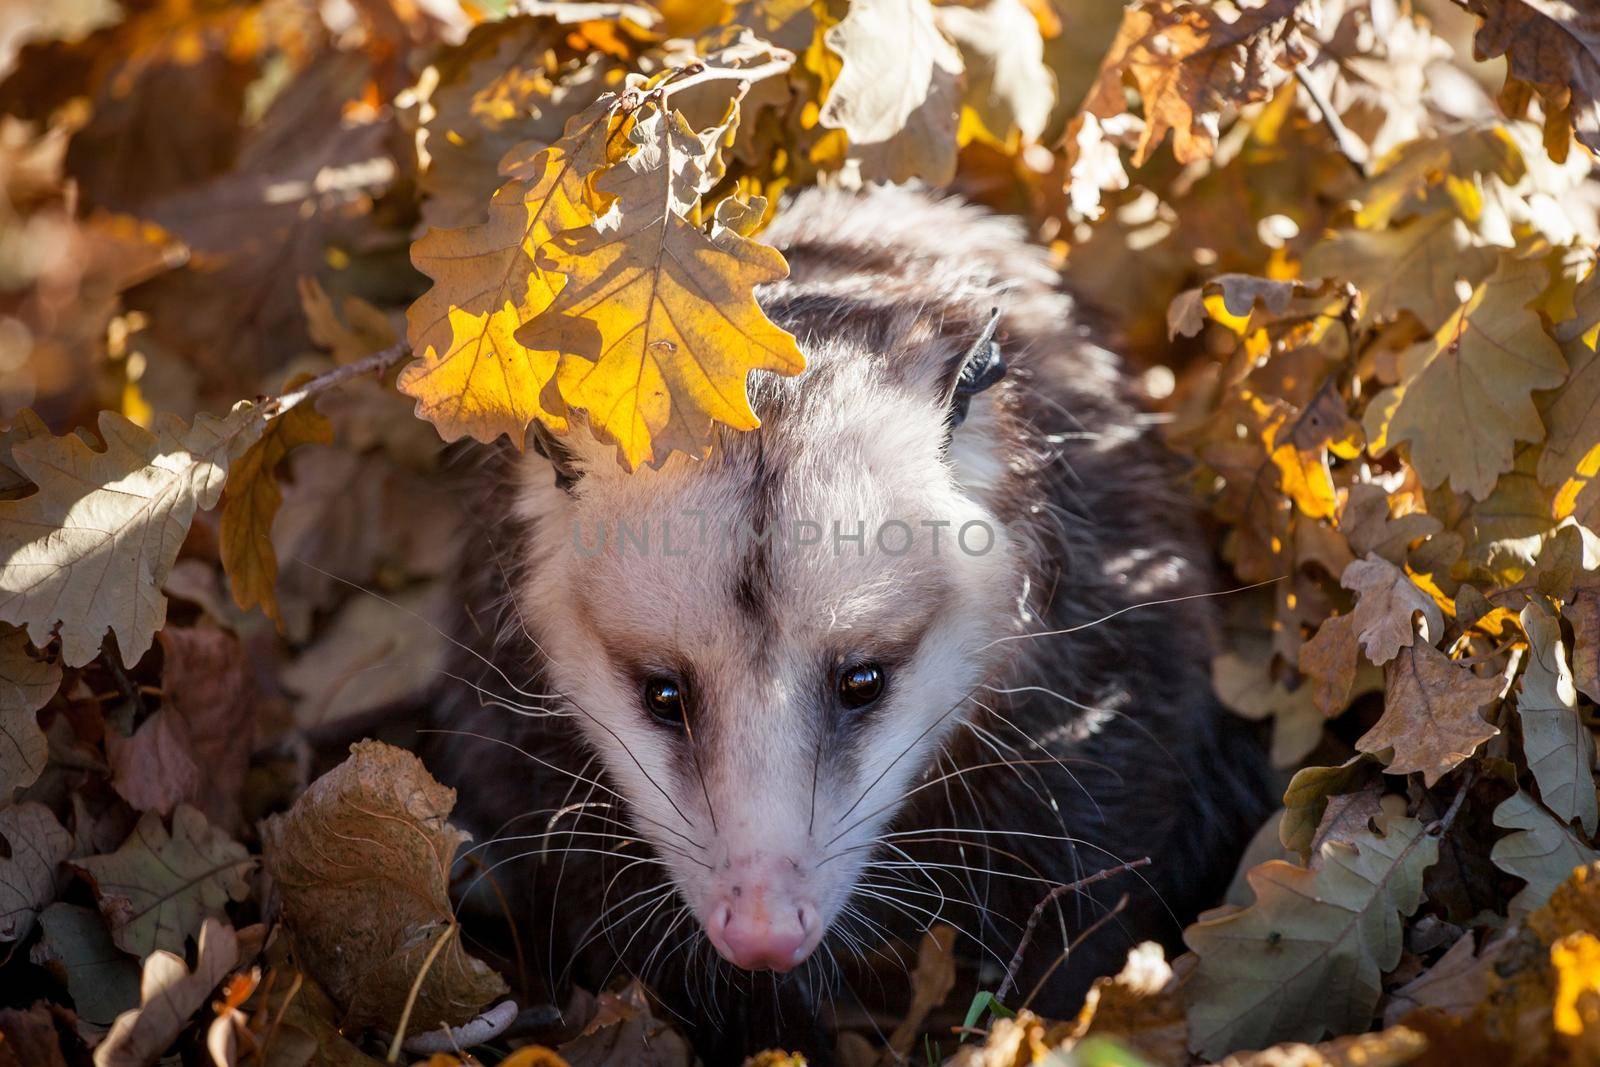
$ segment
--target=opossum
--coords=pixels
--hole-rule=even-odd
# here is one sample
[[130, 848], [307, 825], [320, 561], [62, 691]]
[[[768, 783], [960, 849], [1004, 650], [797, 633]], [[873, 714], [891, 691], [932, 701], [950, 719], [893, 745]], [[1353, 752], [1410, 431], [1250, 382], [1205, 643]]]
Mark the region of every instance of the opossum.
[[[848, 1010], [904, 1011], [921, 932], [938, 922], [955, 927], [964, 1006], [980, 986], [1049, 1014], [1071, 1011], [1093, 977], [1116, 970], [1135, 941], [1177, 943], [1182, 923], [1218, 900], [1246, 839], [1265, 817], [1267, 776], [1256, 735], [1217, 705], [1209, 678], [1216, 582], [1181, 465], [1155, 438], [1117, 358], [1098, 343], [1049, 259], [1012, 221], [914, 189], [805, 192], [786, 205], [763, 236], [788, 258], [790, 277], [757, 292], [764, 313], [796, 337], [808, 363], [799, 376], [752, 375], [748, 391], [760, 428], [718, 431], [705, 458], [681, 454], [629, 474], [585, 429], [480, 456], [465, 477], [477, 526], [461, 560], [466, 655], [439, 696], [429, 762], [460, 794], [459, 818], [478, 835], [472, 897], [511, 913], [532, 996], [560, 1003], [566, 990], [639, 977], [713, 1065], [779, 1045], [829, 1063], [828, 1021]], [[1035, 916], [1049, 891], [1111, 868], [1115, 875], [1057, 895]]]

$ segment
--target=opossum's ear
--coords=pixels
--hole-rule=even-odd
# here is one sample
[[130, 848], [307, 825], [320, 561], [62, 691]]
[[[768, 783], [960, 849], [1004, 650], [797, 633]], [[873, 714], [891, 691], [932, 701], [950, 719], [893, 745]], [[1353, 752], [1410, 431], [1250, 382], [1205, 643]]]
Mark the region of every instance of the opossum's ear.
[[1007, 368], [999, 344], [995, 339], [1000, 311], [994, 308], [976, 340], [956, 359], [946, 367], [944, 404], [949, 413], [949, 424], [952, 430], [964, 421], [967, 415], [972, 397], [996, 384], [1005, 376]]
[[575, 485], [578, 477], [577, 466], [571, 454], [560, 441], [541, 424], [536, 422], [530, 426], [527, 436], [527, 443], [540, 455], [549, 460], [555, 471], [555, 484], [559, 489], [570, 493]]

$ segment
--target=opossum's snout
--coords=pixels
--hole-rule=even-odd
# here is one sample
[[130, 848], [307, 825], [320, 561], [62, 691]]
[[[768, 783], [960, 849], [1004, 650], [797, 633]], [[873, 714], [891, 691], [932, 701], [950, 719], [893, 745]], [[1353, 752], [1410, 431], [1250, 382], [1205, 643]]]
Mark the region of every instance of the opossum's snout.
[[787, 971], [803, 962], [818, 945], [826, 929], [800, 863], [784, 857], [757, 853], [727, 860], [712, 878], [709, 909], [704, 922], [705, 933], [719, 954], [734, 965], [749, 970]]

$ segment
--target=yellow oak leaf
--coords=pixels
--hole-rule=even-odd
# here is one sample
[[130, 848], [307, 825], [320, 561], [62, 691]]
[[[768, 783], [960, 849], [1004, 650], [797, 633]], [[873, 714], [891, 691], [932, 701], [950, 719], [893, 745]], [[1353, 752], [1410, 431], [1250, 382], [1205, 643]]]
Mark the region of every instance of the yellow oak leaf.
[[1132, 82], [1143, 101], [1145, 126], [1132, 159], [1136, 167], [1148, 161], [1169, 130], [1173, 133], [1173, 152], [1179, 163], [1187, 164], [1208, 158], [1214, 153], [1223, 109], [1262, 100], [1305, 54], [1293, 20], [1304, 0], [1272, 0], [1244, 9], [1230, 22], [1220, 9], [1198, 4], [1178, 4], [1170, 0], [1145, 0], [1128, 8], [1082, 107], [1103, 120], [1127, 111], [1124, 82]]
[[767, 319], [755, 301], [753, 288], [785, 278], [788, 267], [779, 253], [719, 224], [709, 236], [682, 215], [706, 180], [713, 146], [693, 132], [679, 113], [665, 113], [652, 105], [645, 107], [628, 134], [637, 150], [598, 179], [598, 190], [617, 197], [609, 213], [594, 225], [559, 237], [544, 249], [541, 264], [567, 279], [551, 306], [516, 333], [517, 342], [549, 361], [561, 360], [556, 382], [565, 404], [586, 410], [590, 428], [602, 439], [616, 442], [621, 460], [630, 469], [664, 460], [672, 449], [703, 455], [709, 445], [712, 420], [743, 430], [760, 425], [746, 396], [746, 376], [757, 368], [792, 375], [805, 367], [794, 338]]
[[[262, 435], [233, 465], [222, 498], [220, 520], [220, 558], [228, 577], [235, 603], [245, 611], [259, 604], [267, 616], [282, 625], [276, 597], [277, 559], [269, 534], [283, 498], [276, 471], [292, 449], [302, 444], [329, 443], [333, 440], [332, 423], [315, 410], [313, 400], [306, 400], [270, 421]], [[306, 379], [286, 383], [290, 391]]]
[[1430, 788], [1445, 774], [1472, 755], [1480, 744], [1500, 732], [1482, 718], [1479, 711], [1498, 697], [1502, 683], [1498, 676], [1482, 677], [1457, 664], [1430, 644], [1418, 640], [1398, 655], [1385, 669], [1385, 710], [1380, 720], [1355, 743], [1357, 750], [1376, 754], [1393, 747], [1394, 753], [1387, 772], [1395, 775], [1421, 772]]
[[416, 358], [401, 371], [397, 387], [417, 400], [416, 414], [433, 422], [446, 441], [469, 436], [488, 443], [503, 433], [520, 447], [527, 425], [536, 418], [557, 432], [566, 430], [565, 414], [545, 408], [541, 394], [556, 372], [556, 353], [529, 349], [515, 340], [516, 329], [549, 306], [562, 281], [538, 264], [535, 253], [555, 235], [592, 222], [599, 206], [588, 179], [603, 164], [615, 97], [607, 95], [572, 120], [561, 140], [508, 170], [512, 178], [493, 197], [487, 222], [465, 228], [431, 230], [413, 246], [413, 263], [436, 282], [408, 311], [408, 336]]
[[957, 117], [961, 101], [960, 81], [963, 69], [960, 53], [942, 33], [929, 0], [854, 0], [845, 19], [826, 32], [826, 45], [843, 58], [843, 67], [822, 106], [819, 120], [824, 127], [844, 130], [850, 141], [849, 156], [858, 162], [863, 180], [903, 181], [920, 177], [936, 184], [946, 184], [955, 174]]
[[1543, 260], [1519, 260], [1506, 256], [1495, 273], [1475, 287], [1469, 299], [1439, 327], [1435, 336], [1407, 350], [1400, 359], [1401, 383], [1375, 398], [1365, 416], [1372, 455], [1381, 455], [1402, 442], [1410, 442], [1409, 458], [1425, 486], [1436, 487], [1448, 480], [1451, 490], [1481, 499], [1492, 493], [1499, 475], [1514, 466], [1516, 441], [1540, 441], [1545, 431], [1530, 393], [1560, 385], [1567, 378], [1567, 364], [1558, 345], [1547, 334], [1538, 313], [1530, 307], [1550, 283]]

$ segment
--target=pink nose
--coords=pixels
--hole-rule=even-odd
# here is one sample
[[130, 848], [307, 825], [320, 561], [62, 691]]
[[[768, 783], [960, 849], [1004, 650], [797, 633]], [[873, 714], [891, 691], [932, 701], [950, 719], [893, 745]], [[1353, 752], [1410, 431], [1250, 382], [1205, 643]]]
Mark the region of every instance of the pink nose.
[[706, 931], [713, 945], [725, 959], [743, 969], [785, 972], [800, 964], [815, 947], [819, 925], [816, 907], [768, 887], [754, 884], [732, 887], [713, 908], [706, 926]]

